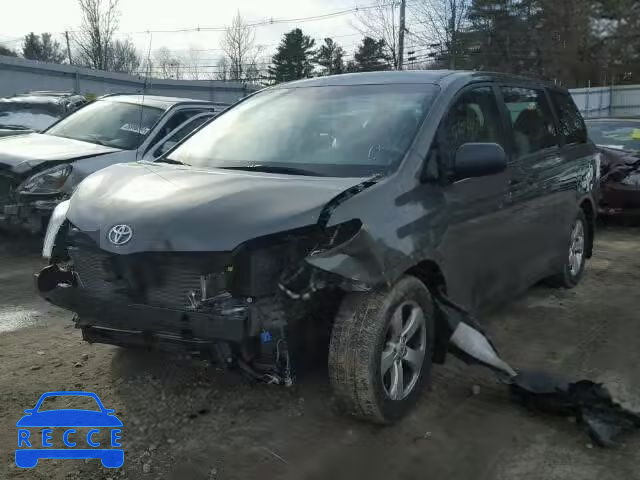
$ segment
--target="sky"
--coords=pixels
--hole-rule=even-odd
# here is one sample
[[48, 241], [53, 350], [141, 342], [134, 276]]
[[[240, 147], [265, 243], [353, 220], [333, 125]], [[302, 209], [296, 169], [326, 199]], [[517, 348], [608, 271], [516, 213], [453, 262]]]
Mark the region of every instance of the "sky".
[[[149, 30], [170, 30], [203, 27], [215, 27], [228, 25], [238, 10], [247, 22], [256, 22], [272, 19], [296, 19], [347, 10], [359, 6], [371, 5], [375, 0], [236, 0], [230, 3], [218, 0], [120, 0], [121, 17], [119, 31], [115, 38], [130, 38], [145, 57], [150, 46], [152, 51], [164, 46], [179, 53], [186, 54], [190, 49], [197, 51], [197, 64], [215, 64], [221, 55], [220, 44], [221, 32], [145, 33]], [[73, 31], [78, 28], [81, 18], [77, 0], [24, 0], [12, 1], [4, 0], [0, 17], [0, 45], [19, 50], [21, 46], [21, 38], [28, 32], [53, 32], [62, 45], [65, 30]], [[333, 37], [351, 56], [362, 36], [357, 29], [358, 21], [356, 15], [351, 13], [313, 21], [283, 23], [255, 27], [256, 43], [264, 46], [265, 55], [270, 58], [283, 33], [297, 27], [320, 42], [327, 36]]]

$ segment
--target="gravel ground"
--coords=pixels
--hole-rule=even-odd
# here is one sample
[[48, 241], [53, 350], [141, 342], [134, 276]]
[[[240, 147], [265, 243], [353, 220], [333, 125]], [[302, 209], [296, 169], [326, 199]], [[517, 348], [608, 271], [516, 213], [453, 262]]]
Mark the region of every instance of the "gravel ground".
[[[476, 479], [566, 479], [599, 480], [640, 479], [640, 434], [627, 436], [617, 450], [594, 449], [585, 433], [569, 419], [533, 414], [510, 402], [506, 390], [481, 368], [466, 366], [453, 358], [435, 369], [432, 388], [424, 392], [417, 409], [397, 426], [381, 428], [345, 418], [335, 412], [324, 366], [317, 368], [292, 389], [246, 384], [239, 378], [198, 360], [82, 343], [79, 331], [71, 327], [71, 313], [49, 306], [34, 295], [31, 275], [41, 265], [36, 245], [3, 241], [0, 250], [0, 478], [185, 479], [413, 479], [417, 478]], [[632, 405], [640, 405], [640, 315], [638, 311], [640, 276], [640, 227], [608, 226], [600, 230], [594, 258], [589, 264], [581, 286], [570, 291], [536, 287], [503, 308], [488, 313], [483, 320], [502, 355], [515, 366], [538, 367], [604, 382]], [[34, 470], [17, 469], [13, 460], [17, 434], [15, 424], [26, 408], [31, 408], [43, 392], [54, 390], [84, 390], [96, 392], [107, 408], [113, 408], [124, 424], [122, 435], [126, 462], [121, 469], [104, 469], [98, 460], [41, 460]]]

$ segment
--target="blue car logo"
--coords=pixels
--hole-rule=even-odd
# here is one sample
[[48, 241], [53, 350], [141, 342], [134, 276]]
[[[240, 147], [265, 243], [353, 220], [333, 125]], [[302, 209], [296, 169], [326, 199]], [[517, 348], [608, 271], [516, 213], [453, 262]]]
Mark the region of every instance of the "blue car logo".
[[[17, 422], [18, 432], [18, 447], [15, 452], [15, 461], [17, 466], [23, 468], [34, 468], [40, 459], [100, 459], [105, 468], [120, 468], [124, 462], [124, 452], [120, 443], [122, 422], [114, 415], [114, 410], [105, 408], [96, 393], [75, 391], [45, 392], [40, 398], [34, 408], [25, 410], [26, 415]], [[100, 411], [68, 408], [40, 411], [43, 401], [50, 397], [93, 397]], [[53, 428], [65, 428], [62, 438], [65, 448], [53, 448], [52, 437]], [[109, 429], [110, 448], [106, 448], [95, 438], [100, 432], [100, 427]], [[85, 436], [78, 433], [74, 428], [90, 428]], [[35, 428], [42, 428], [41, 435], [36, 435]]]

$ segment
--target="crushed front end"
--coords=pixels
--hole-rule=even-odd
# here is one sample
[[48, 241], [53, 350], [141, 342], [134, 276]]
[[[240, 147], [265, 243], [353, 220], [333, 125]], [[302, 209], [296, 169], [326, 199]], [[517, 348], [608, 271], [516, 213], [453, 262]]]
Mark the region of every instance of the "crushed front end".
[[71, 172], [71, 167], [67, 165], [60, 165], [25, 179], [25, 175], [19, 175], [7, 169], [0, 170], [0, 226], [3, 230], [22, 233], [42, 234], [46, 231], [47, 223], [55, 207], [70, 195], [60, 189]]
[[640, 214], [640, 156], [634, 152], [619, 151], [605, 148], [600, 148], [602, 156], [601, 173], [601, 196], [599, 208], [602, 214]]
[[[294, 382], [292, 351], [308, 349], [305, 341], [316, 345], [324, 332], [328, 335], [332, 319], [340, 299], [345, 280], [333, 274], [315, 269], [305, 261], [308, 256], [331, 247], [356, 233], [362, 225], [356, 221], [327, 230], [316, 225], [247, 241], [230, 252], [147, 252], [120, 254], [100, 248], [102, 233], [81, 231], [67, 220], [53, 216], [52, 223], [59, 222], [53, 247], [49, 253], [50, 263], [36, 278], [38, 291], [47, 301], [75, 313], [74, 322], [88, 342], [196, 353], [231, 366], [237, 366], [257, 380], [288, 385]], [[45, 244], [53, 245], [52, 239], [46, 237]]]

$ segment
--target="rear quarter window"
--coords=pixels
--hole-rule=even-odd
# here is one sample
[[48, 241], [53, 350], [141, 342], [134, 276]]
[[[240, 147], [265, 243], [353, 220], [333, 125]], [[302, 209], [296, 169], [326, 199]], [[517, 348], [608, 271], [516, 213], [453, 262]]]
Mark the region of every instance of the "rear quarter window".
[[556, 111], [558, 115], [560, 132], [564, 137], [567, 144], [587, 143], [587, 130], [582, 116], [570, 95], [566, 92], [552, 91], [549, 92]]

